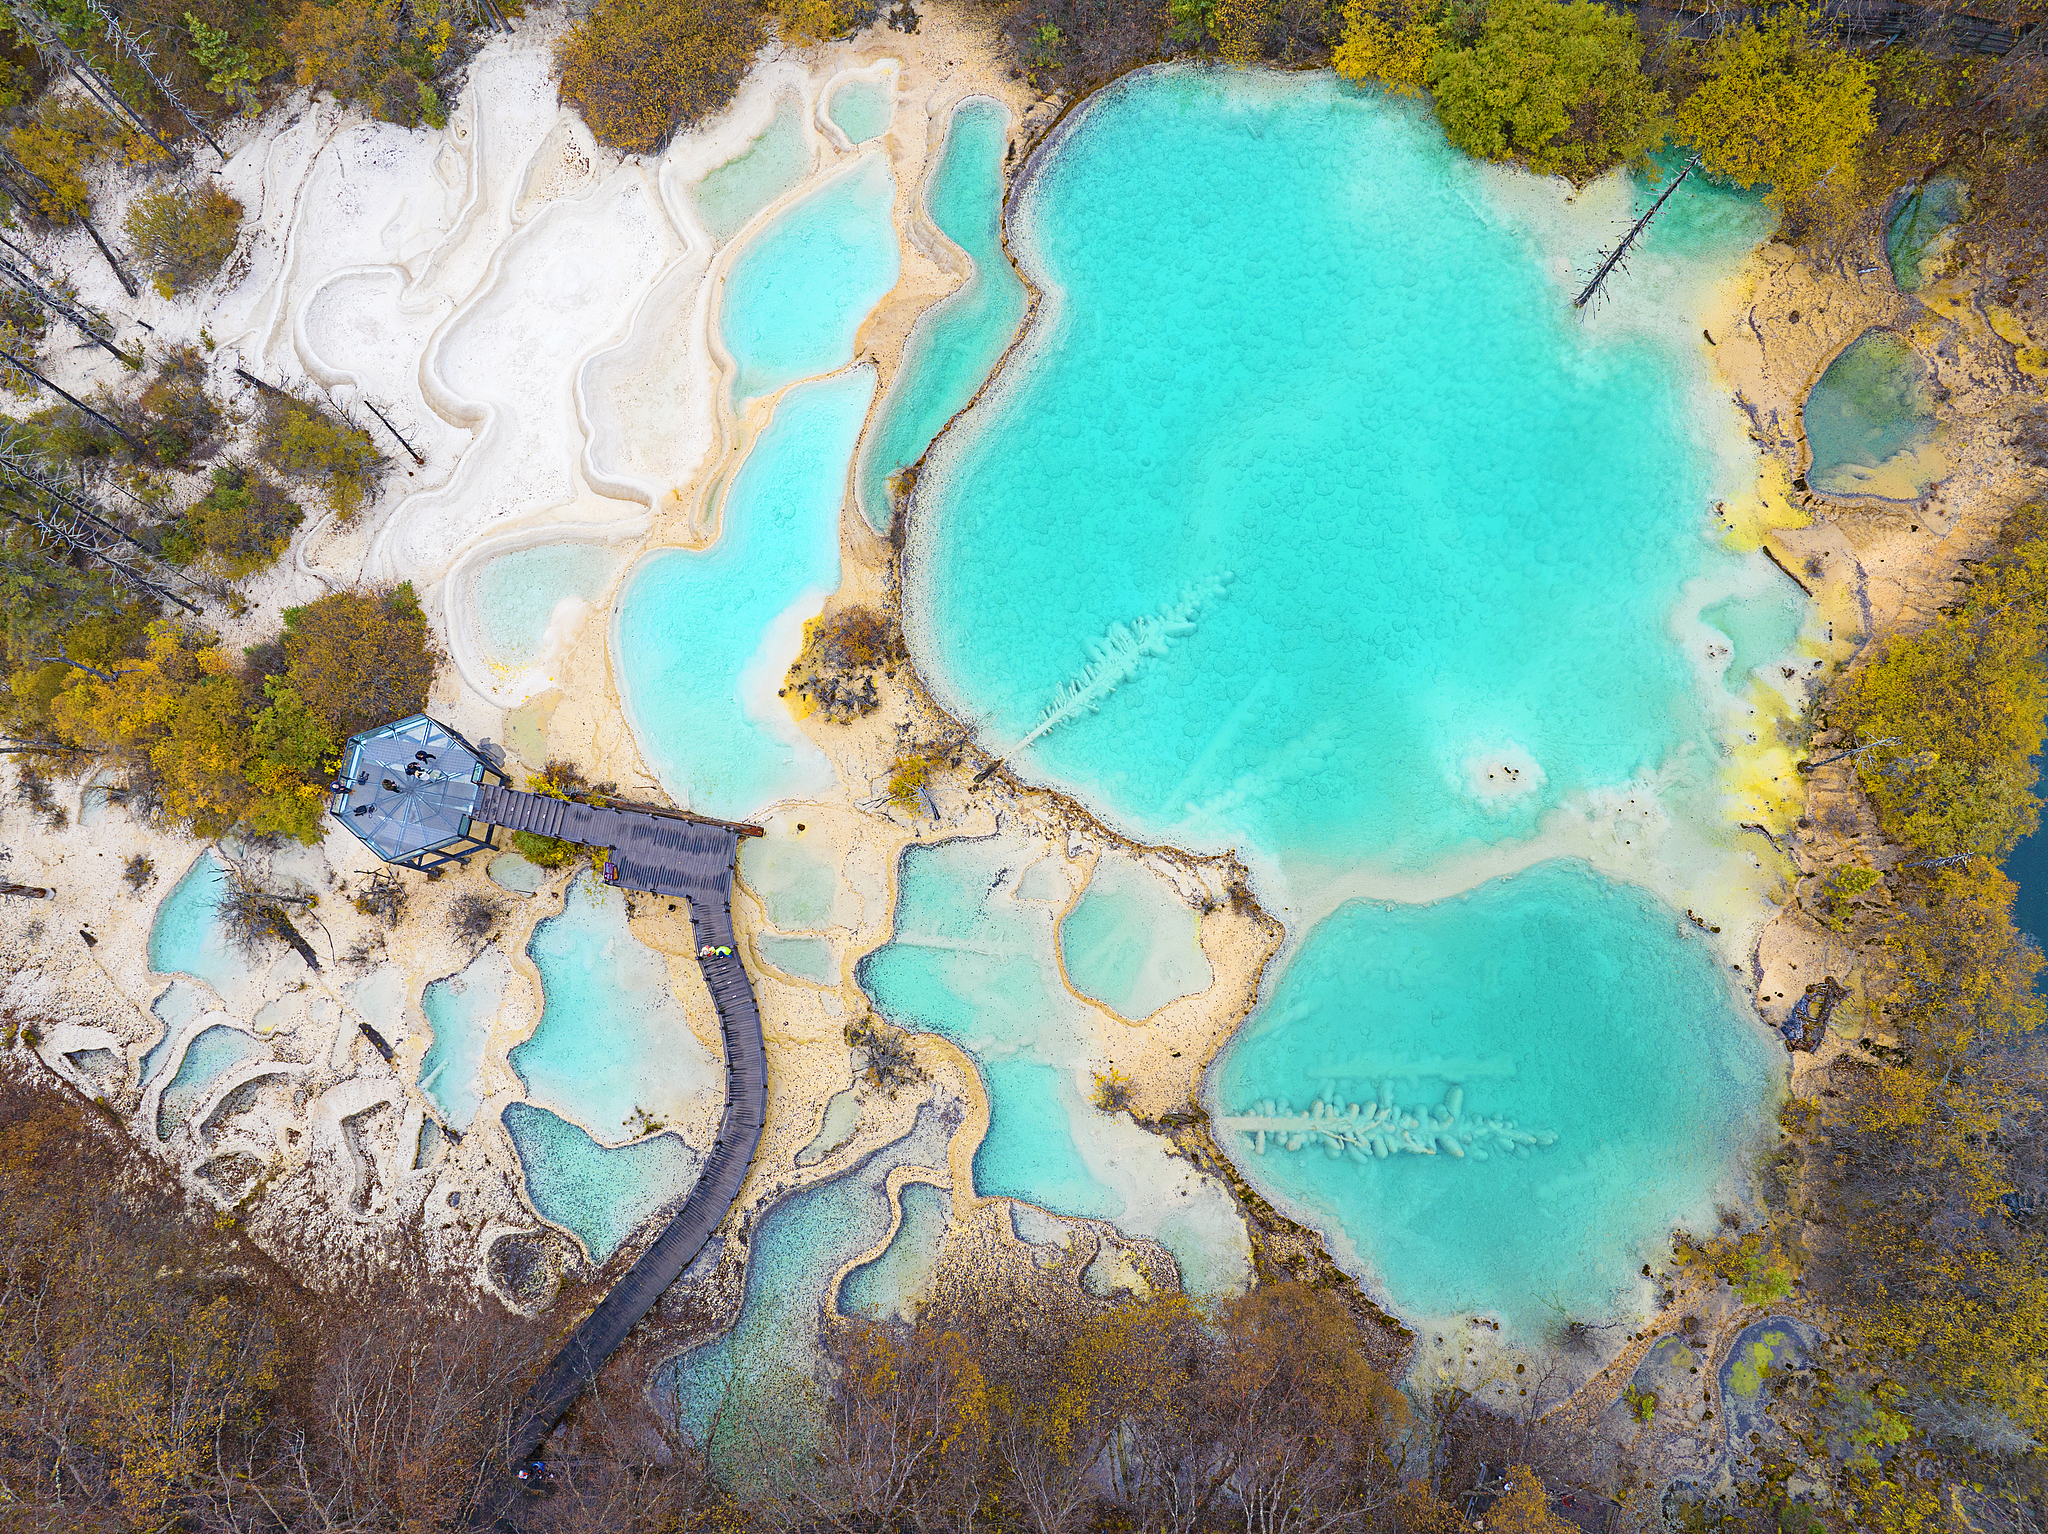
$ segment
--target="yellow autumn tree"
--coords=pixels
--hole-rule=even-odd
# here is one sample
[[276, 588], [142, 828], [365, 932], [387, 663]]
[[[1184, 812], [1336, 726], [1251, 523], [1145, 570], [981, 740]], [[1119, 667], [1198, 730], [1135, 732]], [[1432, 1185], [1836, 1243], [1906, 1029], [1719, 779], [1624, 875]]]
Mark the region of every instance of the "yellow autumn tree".
[[1820, 12], [1791, 4], [1770, 12], [1760, 25], [1746, 21], [1721, 33], [1708, 49], [1704, 80], [1677, 110], [1677, 136], [1701, 155], [1703, 168], [1712, 176], [1746, 187], [1769, 186], [1780, 199], [1802, 197], [1824, 178], [1852, 172], [1855, 151], [1873, 127], [1874, 71], [1872, 63], [1833, 45], [1828, 22]]
[[1830, 711], [1830, 722], [1859, 747], [1858, 774], [1887, 834], [1935, 856], [2002, 856], [2035, 826], [2039, 815], [2032, 758], [2042, 748], [2048, 696], [2048, 512], [2030, 505], [2010, 519], [2001, 552], [1981, 567], [1963, 601], [1920, 633], [1891, 643], [1880, 658], [1849, 678]]
[[446, 122], [445, 107], [430, 85], [448, 54], [455, 34], [450, 13], [442, 0], [304, 0], [280, 34], [282, 42], [293, 57], [298, 84], [326, 88], [344, 101], [361, 102], [377, 117], [409, 127], [424, 122], [437, 126]]
[[608, 145], [632, 153], [655, 153], [677, 127], [692, 125], [729, 102], [763, 38], [758, 14], [742, 0], [599, 0], [557, 45], [561, 98], [580, 110], [596, 139]]
[[1430, 64], [1441, 44], [1437, 27], [1413, 13], [1390, 22], [1364, 0], [1346, 0], [1343, 34], [1331, 60], [1339, 75], [1356, 83], [1378, 83], [1399, 94], [1418, 94], [1424, 88]]
[[845, 30], [846, 20], [841, 8], [831, 0], [778, 0], [775, 10], [780, 37], [786, 43], [801, 46], [808, 46], [826, 41]]
[[7, 133], [7, 150], [33, 180], [25, 189], [37, 215], [63, 226], [91, 213], [90, 195], [85, 178], [95, 166], [111, 159], [132, 165], [163, 157], [158, 146], [83, 99], [46, 94], [28, 119]]
[[86, 673], [52, 701], [50, 712], [59, 733], [83, 746], [147, 761], [166, 810], [204, 835], [218, 835], [241, 821], [255, 796], [247, 774], [254, 747], [249, 728], [249, 689], [235, 661], [212, 635], [163, 620], [150, 626], [143, 655], [111, 679]]

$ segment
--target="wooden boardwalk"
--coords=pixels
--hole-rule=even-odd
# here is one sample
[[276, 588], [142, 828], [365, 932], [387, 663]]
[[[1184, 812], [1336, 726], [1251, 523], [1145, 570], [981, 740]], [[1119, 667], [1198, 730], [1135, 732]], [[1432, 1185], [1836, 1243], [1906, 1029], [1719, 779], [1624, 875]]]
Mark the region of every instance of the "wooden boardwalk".
[[473, 1522], [506, 1529], [524, 1497], [511, 1471], [530, 1459], [625, 1338], [702, 1249], [736, 1200], [759, 1142], [765, 1118], [765, 1052], [757, 1001], [736, 951], [704, 956], [703, 948], [735, 949], [730, 897], [738, 828], [651, 811], [591, 806], [486, 786], [473, 817], [504, 827], [612, 849], [605, 879], [623, 888], [687, 899], [700, 956], [698, 961], [719, 1018], [726, 1064], [726, 1092], [720, 1127], [694, 1187], [662, 1232], [570, 1337], [524, 1398], [508, 1442], [508, 1472], [480, 1501]]

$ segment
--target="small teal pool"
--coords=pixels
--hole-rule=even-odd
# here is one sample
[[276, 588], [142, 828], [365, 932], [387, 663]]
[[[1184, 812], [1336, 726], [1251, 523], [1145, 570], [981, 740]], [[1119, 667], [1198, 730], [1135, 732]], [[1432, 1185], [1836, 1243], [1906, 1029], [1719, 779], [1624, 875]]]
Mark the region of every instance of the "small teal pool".
[[158, 1100], [156, 1129], [159, 1140], [166, 1140], [200, 1108], [221, 1080], [238, 1066], [270, 1058], [270, 1051], [252, 1036], [237, 1029], [218, 1024], [202, 1030], [187, 1047], [176, 1072]]
[[1207, 990], [1214, 973], [1199, 944], [1199, 916], [1163, 880], [1127, 859], [1106, 855], [1097, 865], [1082, 896], [1060, 926], [1060, 940], [1063, 965], [1074, 988], [1132, 1020], [1143, 1019], [1178, 998]]
[[801, 734], [776, 693], [801, 644], [801, 626], [840, 583], [839, 522], [853, 449], [873, 393], [875, 371], [865, 365], [793, 389], [781, 400], [724, 494], [718, 541], [709, 550], [662, 549], [642, 559], [627, 576], [615, 604], [612, 652], [620, 694], [643, 755], [675, 801], [711, 815], [744, 819], [771, 802], [812, 792], [831, 783], [830, 764]]
[[1563, 1317], [1602, 1317], [1631, 1300], [1641, 1264], [1659, 1259], [1674, 1228], [1712, 1229], [1715, 1203], [1741, 1186], [1749, 1153], [1767, 1136], [1784, 1059], [1759, 1024], [1739, 1011], [1719, 960], [1692, 926], [1650, 897], [1571, 863], [1549, 863], [1430, 906], [1348, 903], [1309, 932], [1260, 1010], [1226, 1050], [1212, 1076], [1212, 1118], [1218, 1137], [1258, 1191], [1330, 1228], [1376, 1276], [1397, 1310], [1414, 1317], [1492, 1314], [1522, 1343], [1539, 1342]]
[[664, 1366], [651, 1388], [655, 1399], [670, 1401], [682, 1429], [727, 1462], [758, 1441], [793, 1449], [817, 1431], [821, 1418], [821, 1327], [833, 1275], [887, 1237], [893, 1215], [885, 1180], [892, 1169], [909, 1164], [943, 1170], [953, 1126], [928, 1107], [921, 1109], [911, 1133], [830, 1181], [792, 1193], [763, 1214], [752, 1233], [740, 1316], [732, 1330]]
[[164, 1064], [173, 1045], [186, 1025], [204, 1011], [207, 1004], [197, 989], [182, 982], [173, 982], [152, 1003], [151, 1011], [161, 1022], [163, 1031], [141, 1058], [139, 1064], [138, 1087], [146, 1089]]
[[661, 1133], [615, 1148], [601, 1145], [572, 1123], [543, 1108], [515, 1101], [504, 1108], [503, 1123], [522, 1164], [528, 1201], [540, 1216], [576, 1235], [594, 1262], [603, 1263], [654, 1213], [683, 1198], [695, 1182], [701, 1160], [676, 1134]]
[[537, 925], [527, 948], [543, 980], [543, 1012], [533, 1036], [511, 1049], [509, 1059], [532, 1101], [580, 1124], [603, 1143], [616, 1144], [643, 1134], [649, 1119], [672, 1127], [691, 1119], [723, 1089], [722, 1061], [695, 1036], [671, 987], [667, 958], [637, 941], [628, 930], [624, 896], [586, 872], [570, 885], [563, 911]]
[[424, 990], [421, 1004], [433, 1036], [420, 1062], [419, 1088], [448, 1128], [468, 1130], [482, 1102], [481, 1070], [486, 1043], [512, 978], [511, 962], [501, 950], [492, 945], [482, 950], [460, 973], [430, 983]]
[[736, 234], [750, 219], [802, 180], [812, 167], [812, 153], [804, 132], [801, 104], [792, 94], [780, 98], [767, 128], [736, 157], [706, 174], [691, 190], [690, 197], [703, 224], [715, 240], [722, 242]]
[[879, 137], [888, 130], [895, 111], [895, 88], [891, 79], [854, 79], [842, 83], [833, 90], [827, 105], [827, 114], [851, 142], [857, 145]]
[[147, 951], [150, 968], [157, 973], [183, 973], [204, 982], [231, 1006], [243, 1000], [252, 979], [247, 962], [235, 952], [218, 917], [218, 907], [231, 888], [227, 870], [212, 851], [203, 852], [159, 904], [152, 921]]
[[918, 318], [862, 460], [858, 486], [863, 513], [877, 530], [886, 530], [893, 517], [888, 479], [917, 460], [946, 423], [971, 400], [1015, 332], [1026, 308], [1027, 293], [1002, 247], [1001, 224], [1004, 166], [1008, 143], [1009, 111], [993, 98], [971, 97], [954, 110], [941, 156], [925, 190], [925, 208], [932, 221], [973, 263], [967, 282]]
[[1886, 255], [1897, 286], [1907, 292], [1918, 291], [1931, 278], [1953, 241], [1952, 228], [1966, 216], [1968, 200], [1963, 183], [1952, 176], [1939, 176], [1897, 193], [1887, 213], [1885, 228]]
[[477, 635], [485, 660], [499, 667], [514, 671], [541, 660], [549, 630], [564, 614], [564, 603], [578, 603], [585, 609], [599, 600], [624, 557], [620, 549], [590, 542], [562, 541], [509, 552], [488, 560], [473, 576], [471, 600]]
[[1936, 446], [1937, 428], [1928, 366], [1904, 336], [1874, 328], [1857, 337], [1834, 360], [1811, 389], [1801, 415], [1812, 459], [1807, 482], [1822, 493], [1900, 500], [1916, 500], [1947, 467]]
[[724, 280], [718, 318], [720, 334], [735, 363], [734, 398], [742, 404], [798, 380], [830, 372], [852, 361], [856, 331], [877, 302], [894, 287], [900, 274], [900, 251], [893, 221], [895, 182], [885, 155], [872, 152], [775, 216], [738, 254]]

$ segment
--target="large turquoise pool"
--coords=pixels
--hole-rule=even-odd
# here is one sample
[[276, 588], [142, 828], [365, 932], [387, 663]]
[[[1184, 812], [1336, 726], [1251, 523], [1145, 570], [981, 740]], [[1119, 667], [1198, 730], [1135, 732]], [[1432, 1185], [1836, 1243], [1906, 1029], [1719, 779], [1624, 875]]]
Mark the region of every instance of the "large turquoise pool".
[[[1711, 507], [1754, 473], [1733, 414], [1682, 327], [1571, 310], [1572, 271], [1611, 230], [1533, 182], [1453, 153], [1426, 110], [1317, 77], [1168, 68], [1133, 75], [1078, 112], [1012, 195], [1011, 248], [1046, 295], [1032, 330], [981, 402], [933, 448], [909, 515], [905, 628], [933, 690], [1028, 776], [1056, 781], [1141, 838], [1243, 852], [1296, 938], [1264, 1006], [1211, 1071], [1208, 1105], [1255, 1187], [1316, 1225], [1408, 1315], [1487, 1311], [1529, 1343], [1565, 1314], [1607, 1313], [1668, 1233], [1738, 1192], [1780, 1069], [1704, 934], [1654, 897], [1543, 853], [1611, 820], [1614, 861], [1667, 888], [1686, 882], [1628, 849], [1670, 821], [1757, 880], [1721, 810], [1725, 720], [1752, 667], [1800, 625], [1733, 623], [1725, 601], [1756, 574], [1719, 546]], [[951, 1034], [982, 1057], [995, 1119], [976, 1163], [977, 1185], [1081, 1214], [1105, 1209], [1055, 1003], [1030, 1020], [989, 999], [1028, 996], [1001, 883], [970, 891], [941, 847], [906, 857], [896, 937], [861, 973], [885, 1013]], [[1766, 228], [1755, 206], [1688, 182], [1645, 255], [1659, 272], [1727, 273]], [[1135, 1007], [1182, 984], [1139, 986], [1128, 960], [1093, 973], [1076, 931], [1083, 980]], [[1336, 903], [1364, 887], [1449, 896], [1432, 904]], [[1490, 884], [1455, 872], [1487, 855], [1522, 874]], [[966, 909], [936, 920], [926, 906], [934, 881]]]
[[[1490, 1313], [1526, 1340], [1566, 1318], [1606, 1315], [1634, 1283], [1641, 1263], [1664, 1259], [1674, 1224], [1706, 1232], [1765, 1120], [1765, 1102], [1777, 1065], [1769, 1039], [1735, 1023], [1723, 968], [1675, 912], [1571, 863], [1550, 863], [1430, 906], [1351, 902], [1313, 929], [1215, 1075], [1217, 1138], [1260, 1186], [1326, 1224], [1410, 1316]], [[1356, 1103], [1361, 1121], [1385, 1106], [1416, 1122], [1374, 1130], [1350, 1118]]]
[[[1707, 533], [1720, 459], [1692, 405], [1703, 364], [1652, 334], [1589, 326], [1571, 310], [1530, 233], [1491, 197], [1501, 176], [1451, 151], [1426, 111], [1317, 78], [1172, 69], [1145, 72], [1099, 96], [1013, 197], [1012, 244], [1048, 295], [1031, 337], [978, 407], [932, 451], [909, 537], [906, 628], [928, 680], [997, 747], [1013, 746], [1059, 709], [1064, 719], [1022, 754], [1025, 771], [1067, 784], [1144, 836], [1215, 848], [1250, 843], [1271, 860], [1422, 867], [1455, 849], [1522, 837], [1571, 795], [1632, 780], [1703, 742], [1704, 721], [1668, 624], [1687, 582], [1725, 563]], [[1474, 784], [1491, 760], [1534, 761], [1533, 790], [1504, 800]]]

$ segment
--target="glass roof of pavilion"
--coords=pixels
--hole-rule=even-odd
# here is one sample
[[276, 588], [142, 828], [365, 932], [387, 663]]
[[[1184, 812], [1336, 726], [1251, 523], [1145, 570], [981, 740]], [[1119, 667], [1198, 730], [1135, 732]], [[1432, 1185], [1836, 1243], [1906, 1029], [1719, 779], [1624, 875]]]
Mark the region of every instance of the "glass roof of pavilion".
[[334, 814], [384, 860], [395, 861], [466, 839], [487, 766], [464, 740], [423, 714], [350, 738], [329, 806]]

